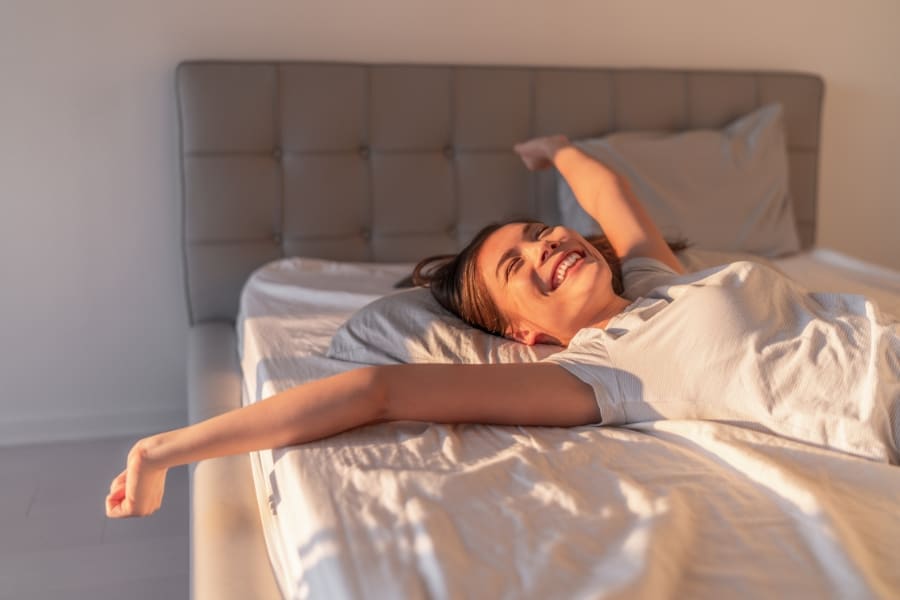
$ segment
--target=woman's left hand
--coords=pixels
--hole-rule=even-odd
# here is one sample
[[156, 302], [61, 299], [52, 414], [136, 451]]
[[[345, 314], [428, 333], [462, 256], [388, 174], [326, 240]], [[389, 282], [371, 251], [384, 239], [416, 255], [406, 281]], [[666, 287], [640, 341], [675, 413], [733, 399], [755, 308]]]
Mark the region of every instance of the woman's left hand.
[[141, 440], [134, 445], [128, 455], [126, 469], [113, 479], [106, 500], [106, 515], [110, 518], [118, 518], [150, 515], [160, 508], [163, 498], [167, 468], [153, 465], [147, 456], [146, 440]]

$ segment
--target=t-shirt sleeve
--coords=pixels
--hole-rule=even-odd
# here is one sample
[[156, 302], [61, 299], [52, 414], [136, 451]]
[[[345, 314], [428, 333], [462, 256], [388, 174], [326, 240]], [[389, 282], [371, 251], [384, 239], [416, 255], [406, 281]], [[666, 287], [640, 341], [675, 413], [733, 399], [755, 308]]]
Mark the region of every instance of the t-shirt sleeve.
[[653, 289], [657, 287], [669, 284], [680, 275], [670, 267], [656, 259], [648, 257], [635, 257], [622, 262], [624, 297], [630, 300], [645, 296]]
[[591, 386], [594, 393], [595, 401], [600, 411], [601, 421], [597, 424], [606, 425], [626, 423], [625, 413], [620, 400], [621, 396], [619, 385], [605, 346], [599, 336], [593, 335], [591, 330], [581, 330], [565, 350], [550, 356], [541, 361], [558, 364], [581, 381]]

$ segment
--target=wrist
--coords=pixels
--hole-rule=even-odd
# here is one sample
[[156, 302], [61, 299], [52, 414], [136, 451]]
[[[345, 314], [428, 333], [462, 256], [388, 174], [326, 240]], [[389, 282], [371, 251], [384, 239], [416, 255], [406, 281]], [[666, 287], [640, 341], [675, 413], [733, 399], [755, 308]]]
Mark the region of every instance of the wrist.
[[565, 135], [554, 135], [547, 138], [546, 145], [546, 150], [547, 156], [551, 161], [555, 161], [557, 154], [562, 150], [573, 145]]
[[157, 469], [164, 469], [169, 467], [165, 460], [165, 434], [156, 434], [139, 440], [132, 451], [136, 453], [143, 466]]

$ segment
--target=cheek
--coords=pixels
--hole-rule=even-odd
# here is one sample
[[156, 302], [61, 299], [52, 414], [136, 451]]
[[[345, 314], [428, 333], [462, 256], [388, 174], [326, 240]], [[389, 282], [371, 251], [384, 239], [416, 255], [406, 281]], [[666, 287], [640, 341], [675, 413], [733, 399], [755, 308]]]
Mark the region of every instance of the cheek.
[[501, 295], [501, 300], [505, 311], [512, 316], [518, 315], [528, 311], [533, 305], [537, 298], [533, 282], [529, 281], [527, 277], [518, 277], [510, 281], [510, 285], [505, 289]]
[[606, 296], [606, 292], [612, 290], [611, 279], [611, 272], [606, 262], [598, 262], [585, 265], [583, 270], [578, 278], [572, 282], [570, 297], [575, 297], [582, 298], [585, 302], [589, 302], [593, 298], [602, 298]]
[[610, 281], [612, 276], [611, 270], [608, 264], [603, 257], [596, 257], [596, 263], [592, 265], [594, 278], [601, 281]]

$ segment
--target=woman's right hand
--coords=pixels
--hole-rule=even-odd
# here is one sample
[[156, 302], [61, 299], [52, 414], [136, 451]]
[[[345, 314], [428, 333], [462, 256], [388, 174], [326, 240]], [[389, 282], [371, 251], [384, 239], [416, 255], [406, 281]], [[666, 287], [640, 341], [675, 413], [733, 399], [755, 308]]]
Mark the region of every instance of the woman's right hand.
[[110, 518], [119, 518], [150, 515], [160, 508], [163, 498], [167, 468], [153, 465], [147, 456], [147, 438], [137, 442], [128, 454], [126, 469], [113, 479], [106, 500], [106, 515]]
[[554, 135], [534, 138], [515, 145], [513, 149], [520, 157], [528, 169], [533, 171], [538, 170], [545, 169], [553, 165], [554, 157], [559, 150], [570, 145], [569, 139], [563, 135]]

